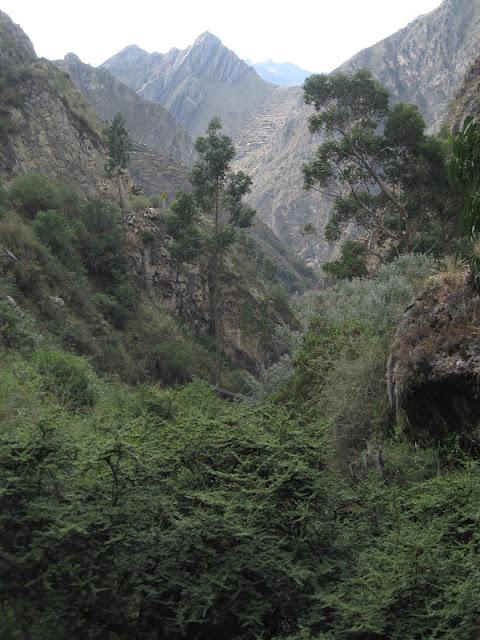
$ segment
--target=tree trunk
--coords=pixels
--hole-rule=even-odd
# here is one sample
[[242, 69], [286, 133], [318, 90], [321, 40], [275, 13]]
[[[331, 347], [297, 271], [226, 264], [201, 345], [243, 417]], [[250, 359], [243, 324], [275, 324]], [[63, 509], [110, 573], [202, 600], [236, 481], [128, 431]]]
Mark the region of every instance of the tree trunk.
[[218, 179], [215, 191], [215, 215], [214, 238], [214, 250], [212, 262], [212, 304], [214, 331], [215, 347], [214, 372], [214, 383], [218, 386], [220, 382], [221, 361], [222, 341], [222, 315], [220, 306], [221, 302], [220, 287], [221, 269], [222, 267], [220, 257], [219, 241], [220, 223], [219, 219], [220, 207], [219, 197], [220, 198]]
[[125, 210], [126, 206], [126, 199], [123, 186], [121, 169], [119, 168], [118, 167], [117, 174], [117, 182], [119, 198], [119, 204], [122, 211]]

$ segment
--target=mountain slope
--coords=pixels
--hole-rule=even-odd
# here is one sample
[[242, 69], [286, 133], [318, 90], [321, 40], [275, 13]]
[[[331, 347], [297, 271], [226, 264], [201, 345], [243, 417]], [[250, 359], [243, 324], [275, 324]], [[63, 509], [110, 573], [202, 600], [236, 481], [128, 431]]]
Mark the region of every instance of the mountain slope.
[[[96, 116], [73, 85], [69, 75], [46, 60], [38, 60], [24, 33], [4, 14], [0, 12], [0, 60], [8, 62], [1, 69], [0, 120], [0, 176], [8, 186], [11, 180], [20, 175], [36, 172], [54, 180], [60, 180], [77, 188], [83, 197], [115, 198], [111, 181], [105, 178], [106, 149], [103, 140], [104, 123]], [[125, 277], [137, 285], [138, 305], [132, 312], [132, 322], [139, 334], [148, 333], [149, 325], [175, 322], [175, 316], [187, 325], [189, 340], [208, 335], [211, 329], [208, 279], [205, 268], [196, 265], [180, 275], [177, 262], [171, 255], [164, 223], [165, 211], [149, 208], [141, 201], [131, 203], [135, 210], [124, 210], [123, 223], [116, 231], [125, 235]], [[3, 215], [0, 227], [0, 302], [12, 293], [4, 282], [18, 283], [26, 305], [30, 305], [39, 322], [47, 322], [59, 304], [63, 310], [58, 319], [67, 317], [73, 326], [68, 338], [70, 346], [82, 343], [82, 352], [93, 355], [95, 330], [103, 335], [99, 349], [135, 350], [129, 342], [130, 337], [119, 333], [115, 348], [107, 342], [112, 334], [106, 310], [104, 318], [101, 304], [113, 301], [94, 302], [96, 283], [83, 290], [81, 282], [40, 243], [30, 227], [32, 220], [21, 217], [14, 208]], [[312, 274], [299, 272], [287, 251], [283, 251], [271, 234], [257, 233], [261, 239], [253, 247], [245, 241], [239, 242], [230, 258], [224, 325], [225, 335], [225, 352], [235, 364], [258, 370], [276, 351], [276, 344], [266, 346], [256, 324], [267, 320], [272, 325], [296, 322], [284, 294], [278, 291], [278, 282], [283, 280], [292, 290], [312, 283]], [[145, 166], [150, 170], [146, 180], [155, 180], [156, 191], [173, 191], [185, 185], [188, 169], [135, 141], [132, 156], [132, 174], [142, 180]], [[76, 220], [92, 207], [95, 215], [85, 218], [85, 225], [97, 224], [99, 214], [109, 217], [98, 201], [79, 201], [75, 206], [68, 204], [68, 219]], [[88, 299], [74, 308], [72, 290], [76, 285]], [[169, 336], [159, 337], [160, 349], [169, 349]], [[139, 346], [149, 351], [151, 346], [139, 337]], [[45, 209], [58, 208], [57, 200], [52, 199]], [[33, 293], [43, 281], [45, 286], [36, 298]], [[82, 314], [89, 313], [88, 332]], [[110, 231], [99, 230], [101, 242]], [[271, 252], [267, 255], [262, 251], [262, 241]], [[61, 323], [55, 330], [63, 336]], [[72, 229], [72, 241], [77, 238], [76, 231]], [[251, 322], [244, 322], [247, 311]], [[167, 161], [170, 172], [164, 170]]]
[[66, 74], [44, 59], [38, 59], [27, 35], [4, 13], [0, 11], [0, 172], [7, 180], [18, 174], [36, 171], [48, 177], [74, 182], [85, 196], [108, 189], [108, 185], [103, 178], [103, 168], [105, 161], [102, 133], [103, 125], [88, 107], [81, 95], [74, 88]]
[[[304, 192], [301, 165], [314, 151], [313, 139], [308, 132], [307, 120], [310, 109], [304, 105], [301, 87], [280, 87], [265, 82], [248, 66], [211, 34], [207, 33], [199, 37], [192, 46], [182, 51], [175, 49], [166, 54], [149, 54], [136, 46], [130, 46], [111, 58], [103, 65], [122, 82], [136, 90], [140, 95], [159, 102], [171, 110], [189, 129], [193, 135], [203, 134], [211, 116], [220, 115], [226, 133], [232, 137], [237, 151], [237, 167], [247, 171], [253, 176], [253, 187], [250, 201], [256, 208], [260, 217], [293, 251], [315, 262], [330, 257], [337, 249], [323, 240], [320, 234], [314, 237], [306, 237], [300, 232], [306, 222], [316, 221], [318, 198]], [[326, 224], [326, 218], [319, 223], [320, 228]]]
[[193, 157], [193, 142], [184, 127], [173, 117], [171, 113], [159, 105], [143, 99], [131, 89], [119, 81], [105, 69], [98, 69], [84, 63], [74, 54], [70, 53], [61, 61], [55, 62], [58, 66], [68, 72], [74, 83], [86, 100], [103, 120], [110, 121], [117, 112], [121, 112], [125, 119], [130, 136], [136, 140], [147, 145], [152, 149], [176, 161], [187, 165], [191, 164]]
[[[318, 194], [306, 193], [303, 189], [302, 164], [312, 157], [320, 140], [308, 133], [308, 118], [312, 110], [303, 103], [303, 93], [301, 87], [281, 87], [268, 84], [209, 33], [203, 35], [190, 47], [182, 51], [175, 49], [167, 54], [149, 54], [137, 47], [129, 47], [105, 63], [112, 73], [143, 96], [160, 102], [181, 119], [193, 135], [202, 133], [211, 116], [218, 114], [222, 117], [226, 133], [232, 136], [237, 149], [237, 165], [251, 174], [254, 182], [250, 201], [257, 209], [260, 217], [297, 253], [317, 264], [332, 258], [338, 250], [338, 245], [324, 241], [323, 230], [328, 221], [331, 204]], [[480, 50], [478, 35], [480, 31], [480, 0], [445, 0], [438, 9], [416, 20], [396, 34], [360, 53], [342, 66], [341, 70], [350, 73], [365, 66], [390, 89], [395, 98], [419, 104], [430, 128], [439, 127], [469, 65]], [[312, 223], [317, 231], [312, 235], [304, 235], [303, 230], [305, 223]]]
[[472, 61], [480, 52], [480, 0], [446, 0], [435, 10], [418, 18], [398, 32], [356, 55], [340, 67], [341, 71], [350, 73], [364, 67], [368, 68], [391, 92], [395, 97], [403, 101], [416, 104], [422, 112], [429, 126], [434, 129], [439, 127], [447, 112], [449, 103], [458, 89], [466, 72]]
[[460, 88], [450, 106], [445, 122], [453, 131], [458, 131], [462, 126], [463, 122], [467, 116], [473, 116], [478, 118], [480, 115], [480, 55], [473, 63], [465, 76]]
[[128, 47], [105, 62], [102, 66], [107, 69], [122, 82], [133, 89], [141, 96], [164, 106], [185, 125], [193, 136], [202, 134], [213, 114], [219, 115], [231, 136], [241, 131], [244, 120], [258, 108], [270, 86], [258, 76], [255, 71], [224, 46], [218, 38], [207, 32], [197, 38], [193, 45], [184, 50], [173, 49], [165, 54], [155, 53], [149, 54], [136, 46]]

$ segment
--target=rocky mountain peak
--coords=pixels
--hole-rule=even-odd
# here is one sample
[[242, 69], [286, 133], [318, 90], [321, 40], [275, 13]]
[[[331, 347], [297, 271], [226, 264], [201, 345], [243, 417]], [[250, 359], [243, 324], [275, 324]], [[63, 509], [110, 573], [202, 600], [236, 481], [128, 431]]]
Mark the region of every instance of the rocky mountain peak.
[[64, 57], [64, 62], [70, 64], [68, 65], [75, 64], [82, 64], [82, 62], [80, 58], [74, 53], [72, 52], [68, 52]]
[[0, 67], [15, 64], [23, 64], [35, 61], [37, 57], [33, 45], [28, 37], [24, 32], [19, 25], [15, 24], [8, 15], [0, 10]]
[[205, 31], [197, 37], [192, 46], [223, 46], [223, 45], [220, 39], [209, 31]]
[[225, 46], [218, 37], [207, 31], [199, 36], [190, 47], [185, 50], [178, 53], [178, 62], [188, 65], [193, 73], [200, 78], [220, 83], [233, 84], [246, 73], [251, 73], [252, 71], [236, 54]]

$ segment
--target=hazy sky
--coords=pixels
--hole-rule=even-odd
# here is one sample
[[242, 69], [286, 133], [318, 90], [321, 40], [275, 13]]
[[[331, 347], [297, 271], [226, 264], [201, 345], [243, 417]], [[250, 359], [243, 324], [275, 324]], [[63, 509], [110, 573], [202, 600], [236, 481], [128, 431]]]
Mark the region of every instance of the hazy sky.
[[270, 58], [280, 62], [289, 61], [314, 72], [329, 71], [363, 48], [372, 44], [398, 30], [419, 15], [432, 10], [440, 4], [440, 0], [246, 0], [232, 2], [225, 0], [75, 0], [0, 0], [0, 9], [8, 13], [13, 20], [21, 25], [33, 42], [38, 55], [52, 59], [61, 58], [69, 51], [75, 52], [83, 61], [97, 65], [129, 44], [137, 44], [148, 51], [164, 52], [174, 46], [182, 49], [189, 44], [201, 33], [207, 30], [220, 37], [223, 43], [243, 58], [260, 61]]

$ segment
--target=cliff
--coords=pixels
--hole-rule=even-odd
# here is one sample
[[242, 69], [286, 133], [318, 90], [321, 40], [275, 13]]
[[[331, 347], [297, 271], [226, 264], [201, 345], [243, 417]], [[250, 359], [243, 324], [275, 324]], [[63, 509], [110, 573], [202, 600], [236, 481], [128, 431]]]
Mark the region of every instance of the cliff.
[[447, 113], [450, 101], [458, 90], [463, 79], [474, 58], [480, 53], [479, 37], [480, 29], [480, 0], [445, 0], [437, 9], [418, 18], [404, 28], [389, 37], [357, 54], [339, 68], [348, 74], [366, 66], [377, 79], [385, 85], [396, 99], [415, 104], [419, 107], [429, 126], [434, 130], [440, 127]]
[[468, 434], [477, 427], [480, 420], [480, 394], [479, 390], [480, 354], [480, 294], [469, 283], [461, 286], [444, 284], [428, 288], [415, 299], [406, 311], [393, 342], [388, 368], [388, 381], [391, 403], [395, 406], [398, 417], [404, 421], [406, 430], [412, 439], [425, 446], [452, 438], [457, 433], [468, 440]]
[[105, 159], [102, 132], [103, 125], [88, 107], [83, 98], [73, 86], [66, 74], [47, 61], [36, 57], [33, 47], [24, 32], [0, 11], [0, 139], [0, 172], [7, 181], [16, 175], [36, 171], [46, 176], [75, 183], [84, 196], [106, 191], [110, 188], [102, 176]]

